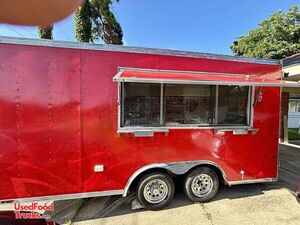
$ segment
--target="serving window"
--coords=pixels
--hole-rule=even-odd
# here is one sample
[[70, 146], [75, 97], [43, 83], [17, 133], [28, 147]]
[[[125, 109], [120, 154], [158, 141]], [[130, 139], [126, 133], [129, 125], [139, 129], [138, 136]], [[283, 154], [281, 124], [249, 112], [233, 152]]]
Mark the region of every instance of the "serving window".
[[163, 95], [164, 102], [164, 124], [167, 126], [175, 126], [187, 124], [208, 125], [212, 123], [214, 118], [215, 96], [215, 86], [209, 85], [198, 85], [176, 84], [164, 84], [164, 97]]
[[248, 125], [248, 107], [247, 109], [249, 98], [248, 100], [249, 94], [249, 87], [245, 86], [219, 86], [218, 99], [218, 103], [217, 124], [222, 125]]
[[222, 127], [245, 126], [250, 126], [251, 116], [250, 104], [251, 100], [251, 90], [250, 86], [226, 85], [184, 84], [169, 84], [151, 83], [129, 82], [120, 82], [120, 128], [141, 127], [165, 127], [169, 128], [174, 127]]
[[161, 87], [160, 84], [154, 84], [132, 83], [124, 83], [123, 85], [122, 108], [122, 126], [145, 126], [149, 127], [154, 126], [160, 126], [160, 107], [161, 95], [160, 91]]

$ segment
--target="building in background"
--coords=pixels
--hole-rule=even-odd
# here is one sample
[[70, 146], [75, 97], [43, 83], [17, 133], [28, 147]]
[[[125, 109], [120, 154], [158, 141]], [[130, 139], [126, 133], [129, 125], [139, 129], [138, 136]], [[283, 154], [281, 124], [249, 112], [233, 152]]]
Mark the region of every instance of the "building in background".
[[[300, 92], [299, 88], [283, 88], [282, 97], [282, 120], [285, 115], [287, 116], [287, 127], [290, 128], [298, 128], [300, 123]], [[286, 58], [282, 61], [284, 74], [283, 79], [293, 81], [299, 81], [300, 79], [300, 53], [299, 53], [292, 56]]]
[[289, 96], [289, 100], [288, 117], [288, 128], [299, 128], [300, 120], [300, 96], [296, 94], [293, 94]]

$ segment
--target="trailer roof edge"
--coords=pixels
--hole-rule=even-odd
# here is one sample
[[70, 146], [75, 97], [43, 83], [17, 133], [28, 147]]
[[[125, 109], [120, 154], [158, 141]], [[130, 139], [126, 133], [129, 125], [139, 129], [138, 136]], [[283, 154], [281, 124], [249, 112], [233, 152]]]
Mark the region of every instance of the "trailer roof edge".
[[14, 44], [27, 45], [38, 46], [55, 47], [64, 48], [79, 49], [94, 50], [111, 51], [126, 52], [146, 54], [154, 54], [165, 55], [186, 57], [199, 58], [203, 58], [223, 60], [242, 62], [267, 64], [278, 65], [281, 64], [280, 60], [260, 58], [249, 58], [218, 54], [197, 52], [189, 51], [173, 50], [153, 48], [126, 46], [115, 45], [103, 44], [81, 43], [75, 42], [61, 41], [53, 40], [37, 39], [25, 38], [2, 36], [0, 34], [0, 44]]

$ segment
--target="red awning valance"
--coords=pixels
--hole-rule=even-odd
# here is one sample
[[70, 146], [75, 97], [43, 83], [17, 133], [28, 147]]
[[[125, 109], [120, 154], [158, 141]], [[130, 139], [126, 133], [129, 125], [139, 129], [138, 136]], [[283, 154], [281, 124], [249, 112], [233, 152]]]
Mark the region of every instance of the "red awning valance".
[[198, 72], [181, 72], [167, 71], [145, 70], [122, 70], [113, 78], [114, 81], [123, 82], [132, 82], [155, 83], [166, 83], [189, 84], [197, 84], [220, 85], [228, 85], [251, 86], [263, 86], [286, 87], [300, 87], [300, 83], [288, 81], [271, 79], [264, 77], [266, 76], [240, 75], [226, 74]]

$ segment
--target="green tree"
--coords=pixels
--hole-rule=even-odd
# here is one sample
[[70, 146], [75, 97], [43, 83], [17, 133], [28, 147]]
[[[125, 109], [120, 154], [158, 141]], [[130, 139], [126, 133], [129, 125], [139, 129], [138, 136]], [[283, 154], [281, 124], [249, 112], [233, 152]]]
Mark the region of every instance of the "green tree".
[[38, 36], [43, 39], [53, 39], [53, 35], [52, 33], [53, 29], [53, 25], [48, 26], [50, 27], [38, 27]]
[[111, 11], [112, 0], [86, 0], [84, 4], [75, 12], [75, 35], [76, 39], [80, 42], [93, 42], [94, 40], [101, 39], [108, 44], [116, 44], [123, 45], [122, 39], [123, 35], [121, 27], [114, 15]]
[[92, 15], [90, 1], [88, 0], [86, 0], [84, 4], [76, 10], [74, 16], [75, 34], [75, 38], [80, 42], [91, 42], [93, 41], [92, 36], [92, 28], [91, 13]]
[[259, 23], [258, 29], [251, 30], [247, 35], [238, 37], [231, 47], [232, 52], [237, 56], [269, 58], [277, 59], [281, 59], [300, 52], [300, 13], [298, 10], [297, 6], [292, 6], [287, 13], [280, 11], [273, 14], [267, 19]]

